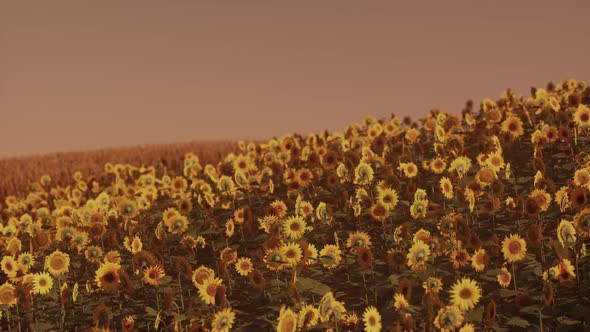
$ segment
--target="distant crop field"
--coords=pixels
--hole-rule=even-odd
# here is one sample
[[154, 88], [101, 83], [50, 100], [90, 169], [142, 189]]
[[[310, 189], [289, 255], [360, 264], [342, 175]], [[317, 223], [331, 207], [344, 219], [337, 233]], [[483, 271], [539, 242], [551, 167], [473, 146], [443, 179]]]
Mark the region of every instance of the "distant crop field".
[[237, 141], [214, 141], [212, 142], [191, 142], [174, 144], [146, 145], [72, 152], [53, 153], [29, 157], [7, 158], [0, 159], [0, 200], [3, 201], [6, 196], [26, 193], [29, 189], [30, 184], [38, 181], [42, 175], [49, 175], [55, 184], [64, 186], [73, 182], [72, 176], [77, 170], [86, 175], [97, 175], [104, 171], [105, 164], [109, 162], [113, 164], [121, 163], [123, 164], [163, 166], [172, 171], [181, 171], [184, 155], [190, 152], [198, 154], [203, 162], [215, 164], [230, 152], [237, 151]]
[[[57, 164], [57, 156], [20, 163], [27, 172], [13, 181], [0, 214], [0, 330], [5, 331], [369, 331], [585, 331], [590, 329], [590, 130], [590, 90], [584, 81], [568, 80], [524, 96], [507, 89], [498, 99], [467, 104], [460, 116], [433, 110], [418, 120], [368, 116], [340, 132], [284, 136], [261, 143], [232, 143], [117, 150], [75, 155], [65, 164]], [[1, 176], [9, 183], [20, 170], [12, 168]], [[36, 178], [27, 191], [18, 186]]]

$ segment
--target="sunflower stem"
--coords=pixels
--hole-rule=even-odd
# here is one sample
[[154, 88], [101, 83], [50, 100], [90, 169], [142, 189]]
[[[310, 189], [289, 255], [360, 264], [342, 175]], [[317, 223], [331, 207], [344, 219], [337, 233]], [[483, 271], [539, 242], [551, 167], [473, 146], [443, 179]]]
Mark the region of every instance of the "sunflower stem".
[[515, 296], [518, 296], [517, 289], [517, 283], [515, 269], [515, 264], [513, 261], [512, 266], [512, 271], [514, 284]]
[[183, 292], [181, 279], [180, 276], [180, 272], [178, 272], [178, 283], [180, 291], [180, 294], [181, 306], [184, 313], [185, 310], [183, 296]]
[[363, 283], [365, 294], [365, 300], [367, 305], [369, 304], [368, 295], [368, 291], [366, 283], [365, 272], [363, 269], [362, 273]]

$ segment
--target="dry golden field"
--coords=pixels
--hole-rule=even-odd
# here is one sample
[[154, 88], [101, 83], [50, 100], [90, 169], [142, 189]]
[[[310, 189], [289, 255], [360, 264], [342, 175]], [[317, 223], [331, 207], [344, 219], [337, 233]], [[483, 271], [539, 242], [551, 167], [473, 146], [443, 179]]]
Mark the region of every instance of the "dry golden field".
[[102, 172], [106, 163], [130, 163], [136, 165], [152, 165], [157, 166], [161, 165], [173, 170], [181, 169], [184, 155], [190, 152], [197, 154], [205, 163], [217, 163], [228, 153], [236, 151], [237, 143], [233, 141], [213, 141], [211, 142], [196, 142], [173, 144], [151, 145], [134, 146], [86, 151], [53, 153], [36, 156], [0, 159], [0, 200], [3, 201], [6, 196], [12, 194], [21, 194], [25, 192], [30, 184], [39, 180], [42, 175], [49, 175], [56, 184], [64, 185], [73, 183], [72, 173], [79, 171], [86, 175], [96, 175]]
[[[4, 331], [369, 331], [581, 331], [590, 330], [590, 261], [587, 254], [590, 235], [590, 90], [585, 81], [570, 80], [533, 90], [527, 97], [506, 89], [498, 98], [468, 104], [459, 116], [434, 109], [419, 120], [369, 117], [338, 132], [304, 136], [287, 135], [264, 142], [210, 145], [102, 152], [83, 162], [80, 154], [59, 165], [54, 158], [40, 158], [40, 165], [26, 165], [22, 178], [12, 179], [17, 171], [2, 172], [4, 182], [10, 184], [0, 215], [0, 329]], [[31, 179], [35, 182], [23, 190], [22, 184]]]

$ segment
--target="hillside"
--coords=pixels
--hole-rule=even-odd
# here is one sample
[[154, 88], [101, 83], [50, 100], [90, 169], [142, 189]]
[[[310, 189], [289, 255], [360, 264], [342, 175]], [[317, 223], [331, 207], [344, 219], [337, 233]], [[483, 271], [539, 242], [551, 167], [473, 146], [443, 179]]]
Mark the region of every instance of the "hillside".
[[72, 175], [78, 171], [89, 176], [100, 174], [104, 170], [105, 164], [130, 163], [138, 166], [147, 165], [161, 166], [174, 171], [180, 171], [184, 155], [190, 152], [197, 154], [205, 163], [217, 163], [228, 153], [236, 151], [238, 142], [226, 141], [213, 141], [211, 142], [193, 142], [173, 144], [147, 145], [111, 148], [95, 150], [53, 153], [33, 156], [13, 158], [0, 158], [0, 201], [4, 201], [6, 196], [18, 194], [23, 195], [27, 192], [31, 184], [38, 181], [43, 175], [47, 175], [52, 179], [54, 184], [65, 186], [73, 182]]
[[468, 104], [459, 117], [436, 109], [417, 120], [368, 116], [359, 124], [352, 124], [343, 131], [306, 136], [288, 135], [261, 143], [239, 144], [233, 152], [215, 160], [218, 150], [200, 150], [175, 160], [181, 165], [161, 168], [157, 152], [151, 153], [151, 165], [139, 166], [142, 155], [80, 173], [47, 165], [44, 170], [75, 182], [61, 187], [45, 176], [26, 194], [8, 195], [1, 215], [3, 256], [0, 266], [0, 327], [5, 330], [169, 331], [367, 331], [582, 330], [590, 328], [590, 273], [587, 247], [590, 237], [590, 90], [585, 81], [569, 80], [533, 90], [527, 97], [506, 89], [498, 98]]

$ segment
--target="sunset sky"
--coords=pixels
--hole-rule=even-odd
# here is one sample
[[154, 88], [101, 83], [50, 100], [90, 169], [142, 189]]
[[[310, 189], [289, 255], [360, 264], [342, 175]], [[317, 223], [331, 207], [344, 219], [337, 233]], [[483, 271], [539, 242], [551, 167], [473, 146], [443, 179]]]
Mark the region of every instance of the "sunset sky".
[[545, 87], [548, 81], [560, 82], [568, 78], [590, 80], [589, 2], [496, 1], [492, 2], [456, 1], [411, 2], [402, 6], [392, 2], [336, 1], [95, 1], [0, 1], [0, 157], [125, 145], [231, 138], [260, 139], [295, 132], [304, 134], [324, 130], [339, 130], [369, 114], [381, 117], [393, 113], [421, 117], [433, 107], [458, 114], [469, 97], [477, 103], [484, 97], [496, 98], [508, 87], [527, 95], [531, 86]]

